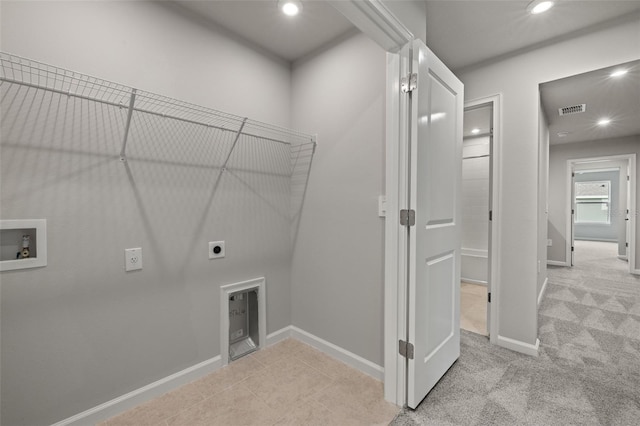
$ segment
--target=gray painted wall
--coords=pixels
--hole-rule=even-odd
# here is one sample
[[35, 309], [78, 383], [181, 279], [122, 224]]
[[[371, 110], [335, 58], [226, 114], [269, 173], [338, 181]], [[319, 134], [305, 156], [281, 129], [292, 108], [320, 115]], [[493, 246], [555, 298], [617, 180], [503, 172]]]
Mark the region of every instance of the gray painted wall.
[[620, 203], [620, 171], [609, 171], [607, 172], [576, 173], [575, 178], [575, 182], [601, 181], [610, 181], [610, 194], [611, 198], [610, 203], [611, 208], [610, 215], [610, 224], [599, 224], [575, 223], [575, 238], [585, 240], [618, 241], [619, 231], [620, 226], [625, 217], [618, 207]]
[[[40, 121], [16, 122], [14, 116], [3, 116], [1, 158], [1, 219], [46, 218], [48, 230], [48, 267], [30, 270], [1, 272], [2, 424], [50, 424], [90, 408], [219, 354], [219, 286], [264, 275], [267, 279], [268, 333], [291, 324], [289, 181], [271, 172], [281, 171], [280, 153], [271, 145], [249, 153], [244, 142], [215, 194], [213, 188], [218, 169], [205, 166], [220, 164], [222, 152], [194, 128], [135, 116], [130, 140], [128, 169], [118, 160], [124, 111], [93, 106], [85, 101], [43, 95], [32, 90], [17, 117], [48, 117], [47, 126]], [[1, 2], [2, 50], [245, 116], [281, 125], [290, 125], [290, 66], [252, 49], [222, 32], [158, 4], [142, 2]], [[143, 247], [144, 270], [124, 273], [124, 248]], [[227, 240], [225, 260], [207, 260], [207, 241]], [[228, 81], [243, 81], [243, 92]]]
[[305, 201], [293, 258], [292, 281], [292, 312], [293, 324], [379, 365], [383, 365], [383, 260], [384, 220], [377, 216], [377, 199], [384, 190], [385, 63], [385, 51], [359, 33], [308, 60], [293, 64], [292, 121], [294, 127], [307, 129], [320, 135]]
[[502, 336], [533, 345], [537, 337], [537, 273], [538, 249], [542, 237], [539, 233], [539, 195], [538, 191], [539, 177], [539, 84], [545, 82], [612, 65], [637, 59], [640, 51], [640, 26], [637, 18], [613, 27], [578, 36], [476, 69], [468, 70], [459, 76], [465, 85], [465, 98], [470, 100], [502, 93], [502, 143], [501, 176], [502, 182], [499, 193], [502, 211], [495, 213], [502, 216], [500, 234], [500, 299], [498, 308], [500, 321], [498, 333]]
[[[640, 135], [638, 136], [611, 139], [600, 141], [593, 141], [578, 143], [552, 146], [550, 152], [550, 183], [549, 206], [550, 210], [549, 219], [549, 234], [548, 238], [553, 239], [553, 246], [549, 247], [548, 254], [549, 260], [560, 262], [566, 262], [565, 245], [570, 232], [566, 225], [568, 213], [566, 203], [566, 164], [569, 159], [591, 158], [596, 157], [635, 153], [640, 159]], [[640, 242], [640, 227], [636, 226], [636, 268], [640, 263], [640, 253], [638, 253], [638, 246]], [[640, 197], [640, 185], [637, 185], [638, 191], [636, 197]], [[623, 254], [623, 247], [619, 246], [619, 254]], [[558, 185], [554, 182], [563, 182]], [[621, 190], [626, 193], [626, 188]], [[620, 233], [619, 238], [623, 239]]]

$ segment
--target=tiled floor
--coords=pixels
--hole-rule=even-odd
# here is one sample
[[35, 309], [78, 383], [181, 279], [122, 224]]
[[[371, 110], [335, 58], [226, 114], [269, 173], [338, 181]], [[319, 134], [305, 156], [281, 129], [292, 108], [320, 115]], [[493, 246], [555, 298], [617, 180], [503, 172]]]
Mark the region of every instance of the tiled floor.
[[479, 334], [488, 335], [486, 323], [487, 313], [487, 288], [486, 286], [462, 282], [461, 285], [460, 312], [460, 328]]
[[104, 422], [101, 426], [148, 425], [172, 426], [178, 425], [387, 425], [399, 411], [398, 407], [384, 401], [382, 383], [294, 339], [288, 339], [275, 345], [250, 354], [207, 376]]

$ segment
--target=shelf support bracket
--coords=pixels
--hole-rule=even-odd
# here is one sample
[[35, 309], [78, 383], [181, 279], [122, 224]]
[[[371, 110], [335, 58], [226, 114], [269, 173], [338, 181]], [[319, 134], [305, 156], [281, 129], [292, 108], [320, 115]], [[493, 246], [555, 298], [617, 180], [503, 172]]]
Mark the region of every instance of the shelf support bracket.
[[240, 137], [240, 136], [248, 118], [246, 116], [243, 120], [241, 125], [236, 134], [234, 141], [230, 150], [221, 169], [221, 172], [225, 171], [226, 169], [227, 164], [231, 156]]
[[122, 146], [120, 154], [120, 159], [122, 162], [126, 162], [126, 148], [130, 126], [135, 102], [137, 89], [136, 91], [135, 87], [132, 91], [129, 104], [128, 111], [124, 133]]

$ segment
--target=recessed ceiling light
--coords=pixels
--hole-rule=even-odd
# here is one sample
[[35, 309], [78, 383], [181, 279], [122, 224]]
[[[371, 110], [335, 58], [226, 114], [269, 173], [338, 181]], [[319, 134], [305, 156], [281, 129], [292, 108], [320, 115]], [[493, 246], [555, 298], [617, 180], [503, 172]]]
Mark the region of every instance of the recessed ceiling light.
[[609, 75], [612, 77], [618, 77], [623, 75], [627, 73], [629, 71], [625, 69], [618, 69], [614, 71]]
[[567, 131], [561, 131], [557, 133], [557, 136], [561, 138], [566, 137], [571, 133]]
[[535, 0], [527, 5], [527, 11], [532, 14], [539, 14], [544, 12], [548, 10], [554, 6], [554, 1], [548, 0]]
[[471, 130], [472, 135], [473, 134], [476, 134], [480, 133], [480, 129], [479, 128], [475, 128]]
[[300, 1], [296, 0], [278, 0], [278, 7], [285, 15], [290, 16], [295, 16], [299, 14], [302, 9], [302, 5]]
[[605, 126], [609, 124], [611, 121], [611, 120], [607, 118], [602, 118], [604, 119], [599, 120], [597, 124], [601, 126]]

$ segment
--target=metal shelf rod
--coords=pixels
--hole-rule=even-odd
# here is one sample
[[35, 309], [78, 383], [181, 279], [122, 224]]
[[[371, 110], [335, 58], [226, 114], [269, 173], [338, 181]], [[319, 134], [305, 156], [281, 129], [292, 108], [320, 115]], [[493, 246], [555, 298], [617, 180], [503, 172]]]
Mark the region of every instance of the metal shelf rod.
[[[83, 95], [72, 92], [48, 87], [36, 84], [0, 77], [0, 81], [6, 82], [12, 84], [16, 84], [36, 89], [43, 90], [58, 94], [99, 103], [120, 108], [125, 106], [121, 103], [117, 103]], [[237, 130], [211, 124], [157, 112], [141, 108], [133, 107], [132, 111], [143, 113], [179, 121], [191, 124], [204, 126], [215, 129], [237, 133]], [[263, 136], [247, 132], [239, 132], [242, 135], [283, 144], [290, 145], [292, 143], [282, 140]], [[308, 143], [315, 143], [312, 138]]]
[[123, 103], [118, 103], [110, 101], [103, 100], [96, 98], [78, 94], [68, 91], [57, 89], [51, 88], [44, 86], [31, 83], [28, 83], [16, 80], [0, 77], [0, 81], [5, 82], [12, 84], [16, 84], [32, 88], [48, 91], [58, 94], [81, 99], [91, 101], [97, 102], [103, 104], [120, 108], [124, 107]]
[[120, 156], [121, 161], [126, 161], [126, 148], [128, 137], [134, 107], [136, 96], [136, 88], [132, 89], [130, 101], [127, 115], [127, 119], [124, 132], [123, 140], [123, 144], [121, 149]]

